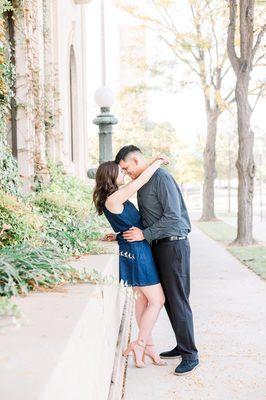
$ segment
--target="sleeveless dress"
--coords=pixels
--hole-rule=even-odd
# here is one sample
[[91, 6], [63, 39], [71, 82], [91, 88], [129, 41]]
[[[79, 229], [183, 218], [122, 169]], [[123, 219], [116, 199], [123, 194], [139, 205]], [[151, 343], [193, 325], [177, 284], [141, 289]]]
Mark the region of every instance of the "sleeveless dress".
[[128, 230], [133, 226], [144, 229], [141, 221], [141, 217], [139, 212], [136, 208], [133, 203], [128, 200], [124, 204], [124, 208], [122, 213], [117, 214], [110, 212], [104, 205], [104, 214], [112, 227], [115, 233], [118, 233], [117, 237], [119, 248], [119, 279], [125, 284], [129, 286], [146, 286], [158, 284], [160, 282], [155, 263], [153, 259], [152, 252], [149, 244], [146, 240], [133, 242], [128, 242], [123, 238], [122, 233]]

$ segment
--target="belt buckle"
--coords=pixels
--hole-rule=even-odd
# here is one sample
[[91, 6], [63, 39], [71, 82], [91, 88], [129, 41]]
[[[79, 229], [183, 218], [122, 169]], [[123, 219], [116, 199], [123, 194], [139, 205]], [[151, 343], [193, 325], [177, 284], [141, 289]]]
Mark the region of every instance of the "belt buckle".
[[179, 240], [179, 237], [177, 236], [171, 236], [169, 239], [169, 241], [172, 241]]

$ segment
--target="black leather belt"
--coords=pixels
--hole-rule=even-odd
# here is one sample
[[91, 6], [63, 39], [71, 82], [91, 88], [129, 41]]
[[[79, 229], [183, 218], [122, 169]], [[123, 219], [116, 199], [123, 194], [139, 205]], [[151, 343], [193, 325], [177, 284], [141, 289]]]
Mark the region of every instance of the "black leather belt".
[[169, 236], [171, 237], [167, 237], [160, 239], [153, 240], [151, 243], [152, 245], [157, 244], [158, 244], [171, 241], [184, 240], [188, 238], [185, 236]]

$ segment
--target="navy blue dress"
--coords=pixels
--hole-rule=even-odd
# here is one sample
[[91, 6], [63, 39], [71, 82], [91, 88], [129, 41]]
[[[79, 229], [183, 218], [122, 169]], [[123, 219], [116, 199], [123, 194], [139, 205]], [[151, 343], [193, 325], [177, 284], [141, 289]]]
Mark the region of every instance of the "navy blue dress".
[[133, 204], [128, 199], [124, 204], [124, 209], [121, 213], [117, 214], [110, 212], [104, 205], [104, 213], [115, 233], [118, 233], [117, 237], [119, 248], [119, 279], [129, 286], [146, 286], [158, 284], [160, 282], [155, 263], [154, 262], [151, 249], [149, 244], [146, 240], [133, 242], [128, 242], [123, 238], [122, 233], [127, 230], [128, 230], [133, 226], [143, 229], [140, 213]]

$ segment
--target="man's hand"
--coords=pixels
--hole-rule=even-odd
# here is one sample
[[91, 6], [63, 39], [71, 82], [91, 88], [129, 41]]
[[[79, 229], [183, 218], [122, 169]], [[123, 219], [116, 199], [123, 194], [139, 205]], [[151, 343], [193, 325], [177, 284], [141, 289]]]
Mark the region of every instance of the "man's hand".
[[114, 233], [110, 233], [106, 234], [102, 240], [105, 241], [115, 241], [116, 239], [116, 234]]
[[124, 232], [123, 234], [123, 238], [129, 242], [140, 241], [144, 240], [145, 239], [141, 229], [140, 229], [136, 227], [131, 227], [130, 230]]
[[150, 163], [148, 164], [150, 165], [154, 163], [155, 161], [160, 160], [161, 160], [164, 165], [168, 165], [169, 163], [169, 159], [166, 155], [162, 154], [160, 155], [159, 155], [152, 159]]

